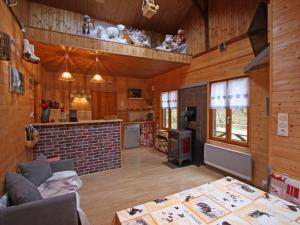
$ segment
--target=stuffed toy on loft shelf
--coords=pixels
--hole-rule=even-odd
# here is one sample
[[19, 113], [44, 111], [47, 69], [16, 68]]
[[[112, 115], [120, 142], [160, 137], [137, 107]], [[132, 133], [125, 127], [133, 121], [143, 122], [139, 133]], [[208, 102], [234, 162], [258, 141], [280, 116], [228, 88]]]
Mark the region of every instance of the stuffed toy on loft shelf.
[[110, 27], [106, 28], [106, 32], [109, 39], [116, 39], [124, 37], [122, 36], [122, 32], [125, 30], [125, 26], [121, 24], [118, 24], [117, 27]]
[[94, 28], [94, 26], [92, 18], [87, 15], [84, 15], [82, 27], [82, 33], [86, 35], [89, 35]]
[[29, 43], [29, 40], [25, 38], [24, 40], [23, 38], [23, 57], [25, 60], [36, 64], [40, 62], [40, 58], [35, 55], [35, 50], [33, 45]]
[[105, 27], [101, 25], [97, 25], [95, 31], [92, 32], [91, 35], [106, 41], [114, 41], [114, 42], [126, 44], [127, 42], [126, 38], [125, 40], [124, 37], [123, 33], [125, 30], [125, 26], [121, 24], [118, 24], [116, 27], [110, 26], [106, 28], [103, 28]]
[[180, 29], [179, 29], [176, 35], [174, 35], [174, 42], [179, 46], [186, 42], [184, 35], [184, 30]]
[[172, 51], [179, 53], [186, 54], [187, 54], [188, 48], [188, 44], [186, 42], [185, 34], [183, 29], [179, 29], [176, 35], [175, 34], [173, 40], [175, 43], [174, 47]]
[[132, 44], [139, 47], [151, 47], [151, 40], [149, 36], [147, 36], [146, 32], [144, 30], [140, 30], [131, 28], [128, 30], [128, 34]]
[[172, 51], [174, 47], [175, 42], [173, 40], [173, 35], [166, 35], [165, 39], [161, 45], [155, 48], [157, 49], [167, 51]]
[[185, 54], [187, 54], [188, 46], [188, 45], [186, 42], [186, 40], [184, 34], [184, 30], [180, 29], [179, 29], [176, 35], [166, 35], [166, 37], [162, 44], [155, 49], [157, 49], [165, 51], [170, 51]]

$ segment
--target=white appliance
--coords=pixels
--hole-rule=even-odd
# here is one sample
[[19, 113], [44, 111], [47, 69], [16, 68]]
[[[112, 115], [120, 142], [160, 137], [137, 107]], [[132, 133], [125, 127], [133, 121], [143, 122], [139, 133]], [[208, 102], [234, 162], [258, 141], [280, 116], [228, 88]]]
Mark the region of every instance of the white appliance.
[[125, 149], [136, 148], [140, 146], [140, 124], [127, 124], [125, 125], [124, 126], [124, 147]]

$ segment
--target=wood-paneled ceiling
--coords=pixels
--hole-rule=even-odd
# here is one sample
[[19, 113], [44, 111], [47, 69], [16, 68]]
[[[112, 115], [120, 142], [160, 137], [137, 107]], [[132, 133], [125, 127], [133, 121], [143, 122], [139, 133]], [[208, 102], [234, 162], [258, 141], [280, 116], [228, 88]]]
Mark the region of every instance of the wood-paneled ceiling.
[[[96, 53], [95, 51], [76, 48], [66, 48], [66, 46], [50, 44], [34, 41], [32, 41], [35, 47], [35, 54], [39, 57], [44, 68], [50, 72], [57, 72], [61, 73], [65, 71], [66, 67], [65, 58], [65, 52], [69, 52], [69, 72], [79, 74], [94, 75], [97, 70], [97, 65], [95, 61]], [[185, 65], [185, 64], [166, 61], [155, 60], [129, 56], [120, 55], [101, 52], [97, 52], [100, 61], [99, 65], [100, 73], [105, 76], [106, 75], [118, 77], [126, 77], [149, 78], [154, 76]]]
[[189, 10], [193, 5], [193, 0], [157, 0], [155, 1], [160, 7], [158, 14], [157, 14], [150, 19], [143, 17], [142, 12], [142, 4], [143, 0], [32, 0], [32, 1], [59, 8], [83, 14], [86, 14], [94, 18], [116, 24], [121, 23], [129, 27], [131, 26], [144, 29], [158, 32], [163, 34], [170, 33], [174, 33], [180, 26]]

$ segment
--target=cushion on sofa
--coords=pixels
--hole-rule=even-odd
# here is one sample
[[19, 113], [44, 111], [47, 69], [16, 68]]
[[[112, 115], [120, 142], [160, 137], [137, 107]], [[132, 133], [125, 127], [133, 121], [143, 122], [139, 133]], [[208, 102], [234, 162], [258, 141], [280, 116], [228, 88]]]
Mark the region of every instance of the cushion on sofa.
[[40, 185], [44, 182], [53, 175], [50, 164], [46, 159], [42, 158], [33, 161], [20, 164], [19, 167], [22, 175], [38, 187]]
[[8, 195], [6, 192], [0, 199], [0, 209], [8, 207]]
[[24, 177], [16, 173], [11, 172], [6, 174], [5, 179], [5, 187], [12, 205], [17, 205], [26, 203], [39, 200], [43, 198], [42, 197], [37, 188], [37, 187]]

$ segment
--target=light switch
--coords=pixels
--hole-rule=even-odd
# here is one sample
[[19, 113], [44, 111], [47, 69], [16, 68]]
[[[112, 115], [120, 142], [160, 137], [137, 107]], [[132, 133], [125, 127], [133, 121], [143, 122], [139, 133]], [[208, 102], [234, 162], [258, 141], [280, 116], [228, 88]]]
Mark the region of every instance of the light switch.
[[288, 113], [278, 113], [278, 130], [277, 132], [278, 136], [288, 136], [288, 126], [289, 128], [288, 119]]

